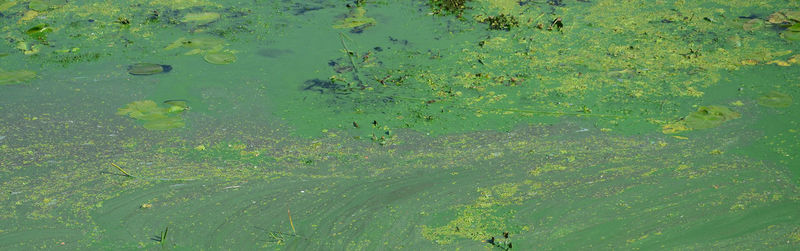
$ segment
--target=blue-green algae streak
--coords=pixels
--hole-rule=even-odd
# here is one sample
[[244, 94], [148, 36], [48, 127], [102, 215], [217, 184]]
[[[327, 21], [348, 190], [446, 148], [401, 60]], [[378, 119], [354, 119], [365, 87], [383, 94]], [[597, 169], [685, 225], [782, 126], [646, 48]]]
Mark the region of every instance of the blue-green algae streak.
[[66, 249], [71, 250], [585, 250], [800, 250], [800, 40], [800, 2], [784, 0], [660, 0], [559, 0], [537, 1], [501, 0], [346, 0], [226, 1], [200, 0], [0, 0], [0, 205], [0, 250]]

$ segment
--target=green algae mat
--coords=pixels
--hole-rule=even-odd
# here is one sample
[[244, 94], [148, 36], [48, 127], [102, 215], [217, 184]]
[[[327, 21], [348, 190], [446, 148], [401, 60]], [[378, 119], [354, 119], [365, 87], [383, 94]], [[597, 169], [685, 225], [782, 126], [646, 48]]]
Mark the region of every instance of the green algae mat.
[[590, 249], [800, 250], [800, 1], [557, 0], [281, 1], [143, 0], [132, 1], [0, 0], [0, 139], [0, 250], [68, 249], [75, 250], [578, 250]]

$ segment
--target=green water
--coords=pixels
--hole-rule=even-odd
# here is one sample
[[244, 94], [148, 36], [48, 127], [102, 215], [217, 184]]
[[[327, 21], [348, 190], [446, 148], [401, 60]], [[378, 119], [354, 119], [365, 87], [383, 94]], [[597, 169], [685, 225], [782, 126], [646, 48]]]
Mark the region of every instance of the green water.
[[[0, 0], [0, 188], [0, 250], [56, 249], [83, 250], [173, 249], [178, 250], [572, 250], [587, 249], [796, 250], [800, 244], [800, 111], [800, 42], [796, 41], [800, 2], [785, 0], [751, 1], [471, 0], [453, 12], [441, 8], [452, 1], [264, 1], [156, 0], [124, 1]], [[129, 68], [138, 62], [166, 65], [147, 76]]]

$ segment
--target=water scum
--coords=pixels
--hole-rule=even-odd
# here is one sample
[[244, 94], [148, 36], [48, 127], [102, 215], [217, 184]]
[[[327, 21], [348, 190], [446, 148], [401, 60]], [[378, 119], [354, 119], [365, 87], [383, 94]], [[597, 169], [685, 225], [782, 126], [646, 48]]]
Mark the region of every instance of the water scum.
[[[800, 242], [797, 154], [800, 147], [800, 115], [792, 99], [800, 93], [794, 25], [799, 2], [707, 1], [441, 1], [421, 2], [371, 1], [341, 2], [312, 1], [256, 2], [252, 6], [194, 0], [178, 1], [18, 1], [0, 1], [3, 36], [0, 87], [0, 185], [0, 249], [42, 249], [66, 246], [75, 249], [179, 248], [208, 249], [427, 249], [796, 249]], [[129, 74], [131, 62], [158, 62], [133, 72], [164, 73], [163, 64], [176, 67], [167, 74], [136, 76]], [[271, 57], [259, 55], [265, 49], [293, 52]]]

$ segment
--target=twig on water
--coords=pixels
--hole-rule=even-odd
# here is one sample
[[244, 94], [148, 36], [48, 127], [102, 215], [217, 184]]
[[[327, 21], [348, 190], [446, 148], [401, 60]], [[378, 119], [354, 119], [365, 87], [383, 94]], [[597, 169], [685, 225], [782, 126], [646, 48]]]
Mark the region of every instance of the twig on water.
[[294, 227], [291, 215], [291, 213], [290, 209], [287, 209], [288, 214], [290, 222], [291, 227], [293, 231], [293, 235], [296, 235], [295, 227]]
[[120, 171], [127, 177], [134, 177], [132, 176], [119, 166], [114, 163], [110, 163], [111, 165], [115, 167]]

